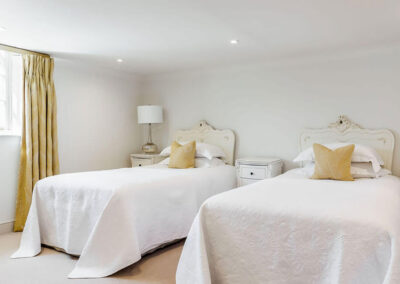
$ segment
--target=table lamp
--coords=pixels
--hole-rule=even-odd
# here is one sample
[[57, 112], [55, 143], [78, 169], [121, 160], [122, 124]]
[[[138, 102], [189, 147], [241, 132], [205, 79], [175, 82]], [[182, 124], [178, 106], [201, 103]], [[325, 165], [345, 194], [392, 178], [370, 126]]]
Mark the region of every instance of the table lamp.
[[162, 123], [163, 121], [163, 111], [161, 106], [155, 105], [142, 105], [144, 106], [139, 106], [137, 107], [138, 117], [138, 123], [141, 124], [147, 124], [149, 125], [148, 130], [148, 138], [147, 143], [142, 146], [143, 153], [144, 152], [149, 154], [153, 153], [157, 153], [157, 147], [152, 141], [152, 137], [151, 124], [158, 123]]

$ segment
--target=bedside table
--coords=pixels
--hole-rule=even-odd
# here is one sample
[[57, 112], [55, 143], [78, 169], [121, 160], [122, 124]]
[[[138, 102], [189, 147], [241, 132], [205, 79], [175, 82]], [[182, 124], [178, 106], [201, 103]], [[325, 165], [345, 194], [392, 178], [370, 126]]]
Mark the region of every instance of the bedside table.
[[259, 157], [255, 158], [247, 158], [237, 159], [235, 163], [236, 168], [237, 172], [238, 186], [242, 186], [256, 182], [267, 178], [271, 178], [281, 174], [282, 172], [282, 166], [283, 164], [281, 160], [277, 158], [265, 157]]
[[132, 167], [139, 167], [143, 166], [152, 165], [160, 162], [166, 158], [168, 157], [161, 156], [158, 154], [144, 154], [140, 153], [142, 154], [131, 154], [130, 156]]

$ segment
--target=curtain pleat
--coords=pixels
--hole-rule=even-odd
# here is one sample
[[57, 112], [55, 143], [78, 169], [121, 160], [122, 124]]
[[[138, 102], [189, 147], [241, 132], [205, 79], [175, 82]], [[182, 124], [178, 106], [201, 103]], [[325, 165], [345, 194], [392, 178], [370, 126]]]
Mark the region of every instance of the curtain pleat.
[[23, 127], [20, 160], [20, 167], [18, 179], [18, 188], [16, 204], [16, 218], [14, 226], [14, 231], [22, 231], [28, 214], [32, 198], [32, 192], [37, 181], [48, 176], [54, 175], [59, 173], [57, 124], [56, 117], [57, 113], [55, 91], [53, 77], [54, 64], [53, 59], [35, 55], [23, 55], [24, 82], [23, 91]]

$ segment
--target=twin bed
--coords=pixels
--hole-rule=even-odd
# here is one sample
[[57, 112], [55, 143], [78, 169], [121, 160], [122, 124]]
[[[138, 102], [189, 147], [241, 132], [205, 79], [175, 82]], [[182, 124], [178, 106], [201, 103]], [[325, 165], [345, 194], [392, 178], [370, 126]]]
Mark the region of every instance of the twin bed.
[[232, 130], [215, 130], [202, 120], [193, 130], [181, 130], [176, 133], [174, 139], [178, 141], [189, 141], [194, 140], [218, 146], [225, 152], [225, 165], [205, 168], [181, 169], [171, 169], [162, 164], [151, 166], [58, 175], [41, 180], [35, 186], [31, 207], [21, 240], [20, 248], [12, 257], [16, 258], [35, 256], [41, 252], [41, 243], [56, 248], [70, 254], [80, 256], [74, 270], [69, 274], [68, 278], [92, 278], [108, 276], [139, 260], [143, 254], [166, 244], [186, 237], [201, 204], [209, 197], [236, 187], [236, 176], [233, 161], [235, 138]]
[[[109, 275], [139, 260], [143, 254], [169, 242], [186, 237], [189, 232], [178, 267], [176, 279], [178, 283], [400, 283], [400, 179], [390, 175], [379, 178], [364, 178], [351, 182], [327, 180], [311, 180], [302, 168], [289, 171], [278, 177], [231, 190], [236, 184], [233, 166], [234, 136], [230, 130], [217, 131], [202, 121], [195, 130], [179, 131], [174, 138], [179, 141], [195, 140], [220, 146], [227, 153], [226, 166], [200, 169], [173, 170], [161, 165], [150, 167], [61, 175], [40, 181], [35, 188], [31, 209], [20, 246], [14, 257], [26, 257], [38, 254], [43, 243], [80, 256], [75, 268], [68, 277], [74, 278], [101, 277]], [[304, 130], [300, 138], [300, 147], [302, 151], [314, 143], [351, 142], [373, 147], [382, 158], [386, 169], [391, 170], [395, 136], [388, 130], [366, 130], [342, 117], [328, 128]]]
[[[193, 224], [182, 253], [176, 276], [177, 283], [297, 283], [400, 283], [400, 178], [389, 175], [379, 178], [363, 178], [352, 181], [316, 180], [310, 179], [303, 169], [299, 168], [287, 172], [275, 178], [265, 180], [218, 195], [207, 200], [202, 206]], [[351, 142], [373, 147], [383, 159], [385, 167], [390, 170], [393, 158], [394, 138], [389, 130], [369, 130], [363, 129], [341, 117], [338, 122], [325, 129], [307, 130], [302, 133], [300, 142], [301, 150], [305, 150], [314, 143]]]

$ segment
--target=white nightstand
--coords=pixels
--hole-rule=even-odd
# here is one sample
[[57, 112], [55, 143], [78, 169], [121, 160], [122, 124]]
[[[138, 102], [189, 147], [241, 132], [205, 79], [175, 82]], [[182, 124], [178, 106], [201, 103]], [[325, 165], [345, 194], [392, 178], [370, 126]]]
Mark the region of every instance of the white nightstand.
[[161, 162], [162, 160], [166, 158], [167, 157], [161, 156], [158, 154], [131, 154], [130, 156], [132, 167], [137, 167], [151, 165]]
[[281, 174], [282, 172], [282, 162], [279, 158], [263, 157], [259, 157], [255, 158], [247, 158], [237, 159], [235, 164], [236, 166], [238, 182], [238, 186], [242, 186], [256, 182], [267, 178], [271, 178]]

